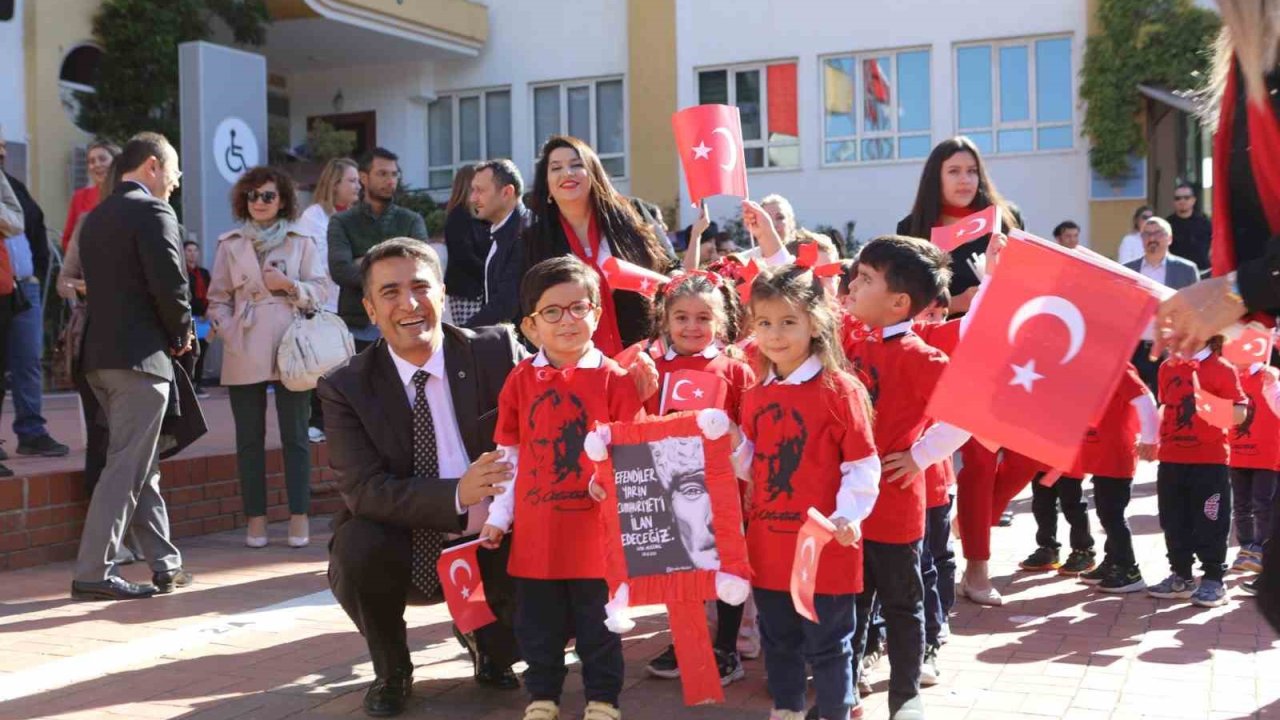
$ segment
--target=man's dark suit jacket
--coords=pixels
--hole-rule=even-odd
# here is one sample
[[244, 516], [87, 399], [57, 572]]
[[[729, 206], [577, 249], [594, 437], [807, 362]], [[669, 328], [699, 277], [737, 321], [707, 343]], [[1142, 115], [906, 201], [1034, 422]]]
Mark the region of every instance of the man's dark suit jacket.
[[191, 327], [191, 314], [179, 226], [170, 204], [152, 196], [136, 183], [123, 182], [84, 219], [80, 236], [80, 251], [87, 291], [87, 322], [80, 361], [85, 372], [102, 369], [130, 369], [173, 380], [173, 370], [170, 351], [184, 346]]
[[532, 212], [521, 203], [517, 203], [510, 218], [492, 237], [496, 248], [485, 272], [488, 284], [488, 297], [479, 311], [468, 320], [468, 327], [474, 327], [509, 322], [516, 323], [520, 315], [519, 297], [520, 285], [524, 270], [524, 247], [522, 234], [532, 221]]
[[[1196, 283], [1199, 279], [1199, 273], [1196, 264], [1171, 252], [1166, 255], [1166, 273], [1165, 286], [1178, 290]], [[1146, 257], [1143, 257], [1125, 264], [1126, 268], [1140, 273]]]
[[[336, 472], [345, 507], [333, 518], [334, 532], [353, 515], [395, 526], [428, 528], [444, 532], [461, 532], [467, 518], [456, 513], [455, 500], [458, 478], [426, 478], [413, 475], [412, 412], [385, 340], [381, 340], [320, 380], [317, 388], [323, 406], [330, 464]], [[525, 354], [509, 326], [464, 329], [442, 324], [445, 367], [461, 437], [470, 459], [494, 449], [498, 397], [508, 374]]]

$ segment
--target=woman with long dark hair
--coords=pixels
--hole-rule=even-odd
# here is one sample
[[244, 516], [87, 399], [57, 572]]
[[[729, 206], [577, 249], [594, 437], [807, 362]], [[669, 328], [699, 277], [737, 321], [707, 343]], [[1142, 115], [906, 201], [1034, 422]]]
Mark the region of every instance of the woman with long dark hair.
[[[963, 135], [941, 141], [931, 152], [923, 169], [914, 205], [910, 214], [897, 224], [897, 234], [928, 239], [933, 228], [954, 224], [969, 215], [995, 205], [999, 207], [1002, 229], [1023, 228], [1022, 220], [1015, 207], [1003, 198], [988, 175], [978, 149], [970, 139]], [[985, 253], [990, 238], [989, 234], [952, 250], [951, 313], [965, 313], [978, 289], [979, 280], [967, 261], [978, 254]]]
[[[970, 440], [961, 450], [963, 465], [957, 481], [957, 511], [966, 565], [961, 586], [962, 594], [981, 605], [1000, 605], [1003, 599], [990, 582], [988, 570], [990, 555], [990, 529], [1009, 502], [1034, 476], [1039, 467], [1035, 462], [1007, 450], [1000, 455], [987, 449], [975, 440]], [[968, 137], [960, 136], [941, 141], [933, 150], [925, 163], [913, 209], [897, 226], [898, 234], [929, 239], [933, 228], [954, 224], [969, 215], [994, 205], [998, 207], [1002, 229], [1023, 227], [1022, 220], [1016, 209], [1002, 197], [987, 173], [978, 149]], [[952, 250], [951, 311], [959, 313], [967, 311], [978, 290], [979, 279], [968, 261], [976, 255], [985, 253], [993, 235], [988, 234]]]
[[599, 264], [606, 258], [612, 256], [654, 271], [667, 273], [678, 263], [666, 250], [650, 224], [640, 218], [627, 198], [614, 189], [598, 157], [588, 144], [577, 138], [557, 135], [547, 141], [536, 164], [534, 182], [528, 204], [536, 219], [524, 234], [526, 270], [544, 259], [572, 253], [591, 266], [601, 277], [603, 314], [592, 340], [608, 356], [614, 356], [624, 348], [648, 337], [652, 312], [648, 298], [638, 293], [611, 290]]

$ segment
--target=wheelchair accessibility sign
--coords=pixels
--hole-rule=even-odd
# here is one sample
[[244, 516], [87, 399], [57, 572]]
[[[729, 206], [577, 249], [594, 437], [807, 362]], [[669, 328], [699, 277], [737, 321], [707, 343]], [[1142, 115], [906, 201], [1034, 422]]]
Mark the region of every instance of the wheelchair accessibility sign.
[[234, 116], [223, 119], [217, 126], [213, 139], [213, 152], [215, 165], [223, 178], [230, 184], [234, 184], [245, 171], [259, 163], [259, 150], [255, 135], [247, 124], [239, 118]]

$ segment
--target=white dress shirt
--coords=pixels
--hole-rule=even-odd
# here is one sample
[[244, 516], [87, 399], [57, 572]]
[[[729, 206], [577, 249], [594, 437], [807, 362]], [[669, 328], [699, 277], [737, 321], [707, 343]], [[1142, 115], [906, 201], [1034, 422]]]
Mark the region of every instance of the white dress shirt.
[[488, 270], [491, 262], [497, 251], [497, 246], [493, 237], [506, 223], [510, 221], [515, 212], [515, 205], [504, 219], [497, 223], [492, 225], [489, 230], [490, 238], [490, 247], [486, 257], [483, 276], [484, 278], [484, 298], [485, 302], [489, 302], [489, 289]]
[[[1144, 276], [1162, 285], [1166, 285], [1168, 262], [1168, 256], [1167, 253], [1158, 265], [1151, 265], [1144, 256], [1140, 266], [1140, 273]], [[1142, 340], [1150, 342], [1154, 340], [1154, 320], [1148, 324], [1142, 335]]]
[[[438, 460], [438, 477], [443, 478], [461, 478], [470, 466], [470, 461], [458, 427], [450, 390], [445, 374], [443, 348], [435, 351], [425, 365], [417, 366], [399, 356], [389, 346], [387, 347], [402, 384], [411, 409], [417, 398], [417, 390], [412, 376], [419, 370], [425, 370], [430, 376], [425, 385], [426, 398], [434, 425]], [[455, 493], [455, 503], [459, 514], [466, 512]]]

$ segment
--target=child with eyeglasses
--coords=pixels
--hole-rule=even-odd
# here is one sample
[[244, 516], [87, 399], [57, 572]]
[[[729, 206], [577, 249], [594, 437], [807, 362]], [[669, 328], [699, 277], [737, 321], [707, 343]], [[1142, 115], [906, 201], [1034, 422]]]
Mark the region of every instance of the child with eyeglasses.
[[524, 720], [557, 720], [565, 675], [564, 650], [572, 631], [581, 661], [587, 705], [583, 720], [619, 720], [618, 701], [623, 682], [623, 655], [620, 637], [605, 626], [605, 605], [609, 598], [603, 553], [604, 537], [597, 504], [588, 493], [592, 471], [583, 449], [587, 432], [598, 423], [635, 420], [645, 414], [634, 380], [616, 362], [604, 356], [591, 340], [602, 313], [597, 273], [573, 255], [538, 262], [525, 276], [521, 284], [522, 332], [540, 348], [537, 355], [520, 363], [509, 376], [500, 395], [495, 441], [516, 468], [515, 477], [492, 505], [481, 535], [495, 548], [507, 531], [514, 531], [508, 569], [516, 587], [515, 636], [529, 668], [523, 677], [532, 702], [525, 709]]

